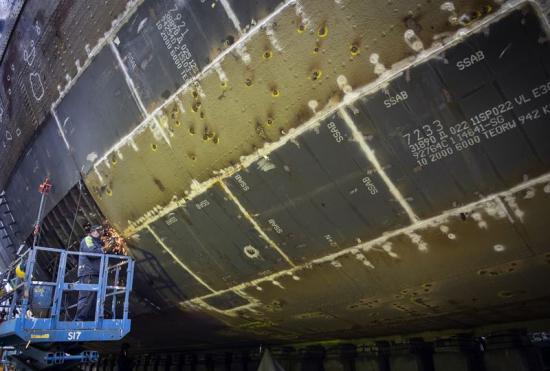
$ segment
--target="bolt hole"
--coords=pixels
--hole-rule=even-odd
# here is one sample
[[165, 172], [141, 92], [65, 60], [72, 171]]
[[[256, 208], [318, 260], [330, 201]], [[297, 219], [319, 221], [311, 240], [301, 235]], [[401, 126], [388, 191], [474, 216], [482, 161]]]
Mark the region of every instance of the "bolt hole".
[[233, 36], [232, 35], [228, 35], [224, 41], [225, 46], [227, 47], [231, 46], [234, 42], [235, 40]]
[[509, 298], [513, 296], [514, 295], [513, 292], [507, 291], [503, 291], [499, 293], [499, 296], [506, 298]]
[[320, 70], [316, 70], [312, 72], [312, 76], [311, 77], [313, 81], [316, 81], [321, 77], [322, 73]]
[[320, 38], [324, 38], [327, 37], [328, 33], [328, 27], [325, 25], [324, 25], [320, 27], [318, 31], [318, 35]]
[[243, 250], [247, 257], [252, 258], [256, 258], [259, 256], [259, 252], [257, 249], [250, 245], [246, 245]]

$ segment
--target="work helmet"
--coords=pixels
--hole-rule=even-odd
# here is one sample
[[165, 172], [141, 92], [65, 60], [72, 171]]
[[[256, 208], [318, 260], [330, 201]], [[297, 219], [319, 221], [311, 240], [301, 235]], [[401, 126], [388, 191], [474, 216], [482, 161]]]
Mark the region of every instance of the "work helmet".
[[102, 232], [103, 230], [103, 226], [101, 225], [99, 225], [95, 224], [97, 225], [92, 225], [90, 228], [90, 232], [97, 231]]

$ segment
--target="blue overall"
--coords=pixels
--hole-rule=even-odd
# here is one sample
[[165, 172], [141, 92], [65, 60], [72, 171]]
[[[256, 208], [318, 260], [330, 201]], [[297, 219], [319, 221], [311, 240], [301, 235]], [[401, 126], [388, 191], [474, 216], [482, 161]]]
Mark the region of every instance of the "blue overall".
[[[80, 284], [86, 284], [97, 283], [99, 278], [99, 273], [101, 257], [81, 255], [80, 254], [78, 264], [78, 276]], [[89, 321], [94, 320], [94, 316], [96, 301], [96, 291], [79, 291], [77, 310], [75, 318], [76, 321]], [[102, 242], [99, 238], [95, 238], [87, 235], [80, 243], [80, 252], [101, 254], [104, 253]]]

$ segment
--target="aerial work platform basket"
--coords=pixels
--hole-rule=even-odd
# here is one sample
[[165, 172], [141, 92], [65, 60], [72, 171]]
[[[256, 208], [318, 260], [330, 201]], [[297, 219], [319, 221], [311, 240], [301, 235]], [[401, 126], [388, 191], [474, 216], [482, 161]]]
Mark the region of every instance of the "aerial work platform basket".
[[[0, 290], [0, 346], [18, 347], [22, 344], [28, 348], [29, 344], [47, 343], [114, 341], [122, 339], [130, 330], [131, 321], [128, 317], [129, 299], [133, 281], [134, 261], [129, 256], [86, 253], [37, 246], [28, 250], [11, 265], [9, 269], [0, 276], [2, 286]], [[79, 255], [94, 256], [100, 259], [100, 272], [97, 282], [86, 284], [79, 283], [76, 273]], [[90, 321], [73, 321], [77, 305], [78, 291], [92, 291], [96, 293], [97, 302], [95, 308], [94, 319]]]

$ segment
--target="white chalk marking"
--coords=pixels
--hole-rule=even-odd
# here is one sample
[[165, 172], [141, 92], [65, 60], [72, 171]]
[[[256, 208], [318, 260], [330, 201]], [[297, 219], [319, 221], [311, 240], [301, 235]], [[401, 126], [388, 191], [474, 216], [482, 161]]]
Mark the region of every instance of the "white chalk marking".
[[171, 104], [174, 99], [184, 91], [195, 84], [212, 69], [218, 64], [225, 59], [225, 57], [233, 52], [238, 52], [247, 41], [262, 29], [266, 24], [270, 22], [291, 5], [296, 3], [296, 0], [288, 0], [262, 21], [256, 24], [248, 33], [244, 35], [235, 43], [223, 51], [206, 66], [204, 68], [201, 72], [186, 82], [158, 107], [152, 112], [133, 130], [121, 139], [108, 150], [106, 152], [97, 162], [106, 161], [112, 152], [125, 145], [127, 141], [137, 133], [142, 132], [147, 124], [150, 118], [161, 112], [167, 105]]
[[267, 37], [274, 49], [280, 52], [283, 50], [283, 49], [276, 36], [273, 28], [273, 24], [269, 22], [266, 26], [265, 30], [266, 34]]
[[52, 107], [51, 112], [51, 113], [55, 120], [58, 128], [58, 130], [68, 150], [70, 151], [70, 146], [68, 141], [66, 138], [65, 134], [55, 110]]
[[[315, 265], [327, 263], [339, 268], [343, 265], [336, 259], [350, 254], [355, 255], [361, 250], [367, 252], [379, 245], [383, 245], [392, 238], [401, 235], [406, 235], [415, 238], [419, 236], [416, 232], [448, 223], [450, 217], [456, 217], [461, 213], [468, 213], [477, 208], [483, 207], [488, 202], [494, 202], [497, 198], [511, 195], [524, 190], [530, 187], [550, 182], [550, 172], [539, 177], [517, 185], [505, 191], [491, 195], [463, 206], [447, 210], [437, 215], [387, 233], [370, 241], [346, 248], [332, 254], [306, 262], [290, 269], [284, 270], [225, 289], [212, 294], [208, 294], [201, 297], [190, 299], [182, 304], [193, 303], [223, 293], [237, 290], [241, 291], [247, 288], [253, 288], [260, 287], [260, 284], [268, 282], [272, 283], [278, 279], [294, 275], [298, 272], [306, 269], [310, 269]], [[420, 237], [418, 241], [422, 242]]]
[[287, 261], [290, 266], [294, 267], [296, 265], [294, 263], [282, 250], [262, 229], [259, 225], [250, 214], [244, 207], [233, 193], [227, 186], [224, 182], [220, 181], [220, 185], [231, 201], [233, 201], [238, 208], [241, 213], [253, 226], [256, 231], [260, 234], [261, 238], [265, 240], [271, 248], [272, 248], [276, 251]]
[[413, 224], [419, 220], [412, 208], [405, 198], [397, 188], [393, 182], [386, 173], [376, 157], [374, 152], [367, 143], [363, 135], [359, 130], [349, 115], [343, 107], [339, 111], [340, 116], [344, 121], [352, 133], [353, 139], [358, 143], [368, 160], [374, 167], [376, 171], [386, 185], [389, 191], [405, 211]]
[[[506, 2], [509, 6], [503, 7], [479, 22], [474, 23], [474, 27], [457, 32], [446, 39], [444, 43], [438, 43], [416, 55], [416, 59], [412, 61], [408, 59], [397, 63], [375, 80], [354, 91], [345, 94], [341, 102], [333, 105], [328, 104], [309, 120], [296, 128], [290, 129], [288, 133], [272, 143], [267, 143], [254, 153], [241, 158], [241, 163], [215, 172], [216, 176], [192, 187], [191, 191], [186, 193], [185, 199], [169, 204], [156, 216], [150, 220], [146, 217], [147, 213], [132, 223], [130, 228], [123, 232], [127, 235], [135, 233], [144, 227], [144, 224], [163, 216], [205, 191], [217, 182], [231, 176], [288, 143], [302, 134], [311, 130], [316, 130], [322, 121], [339, 110], [353, 104], [360, 99], [374, 93], [387, 86], [389, 82], [400, 76], [411, 68], [434, 58], [439, 58], [439, 54], [462, 41], [465, 37], [480, 31], [490, 23], [503, 17], [518, 4], [523, 4], [522, 0]], [[301, 5], [295, 0], [286, 2], [275, 12], [254, 27], [251, 31], [212, 61], [204, 70], [179, 89], [158, 108], [153, 113], [160, 111], [174, 100], [178, 99], [178, 95], [207, 73], [209, 68], [214, 68], [229, 53], [235, 48], [237, 43], [243, 42], [260, 29], [291, 4], [296, 3], [297, 15]], [[134, 136], [143, 131], [143, 122], [111, 148], [97, 163], [107, 160], [110, 153], [123, 145]], [[337, 78], [338, 85], [347, 84], [347, 79], [342, 75]], [[370, 56], [378, 63], [379, 55], [375, 54]]]
[[150, 226], [147, 226], [147, 229], [156, 240], [167, 253], [185, 270], [207, 289], [212, 292], [217, 292], [212, 288], [205, 282], [186, 265], [179, 258], [164, 242], [154, 231]]
[[234, 26], [242, 36], [243, 32], [239, 22], [238, 18], [230, 5], [227, 0], [219, 0], [227, 15], [232, 22]]
[[[120, 68], [125, 78], [127, 85], [131, 92], [133, 98], [141, 112], [143, 117], [147, 118], [148, 114], [146, 108], [132, 79], [128, 72], [126, 67], [113, 41], [110, 41], [109, 43], [111, 50], [116, 58], [118, 62]], [[155, 115], [152, 115], [151, 118], [163, 139], [165, 140], [168, 145], [171, 145], [170, 141], [164, 129], [162, 128]]]
[[88, 57], [82, 66], [77, 72], [77, 73], [65, 87], [64, 89], [59, 91], [59, 96], [56, 101], [52, 103], [51, 108], [55, 108], [58, 106], [65, 96], [76, 83], [76, 82], [92, 62], [94, 57], [98, 55], [105, 45], [111, 41], [122, 27], [127, 22], [137, 9], [139, 5], [144, 1], [142, 0], [131, 0], [126, 4], [126, 8], [112, 23], [112, 27], [100, 38], [95, 46], [91, 50], [89, 44], [85, 44], [84, 48]]

